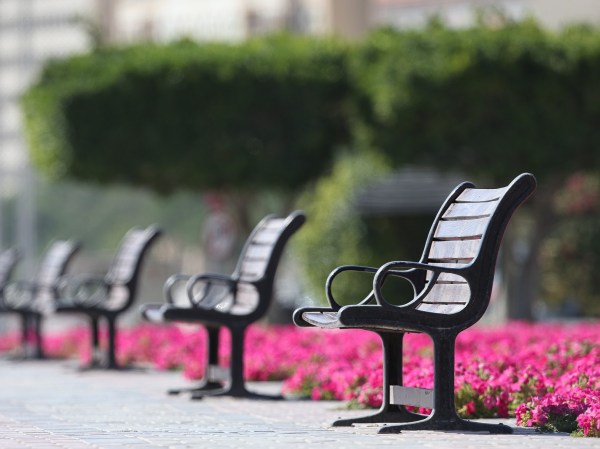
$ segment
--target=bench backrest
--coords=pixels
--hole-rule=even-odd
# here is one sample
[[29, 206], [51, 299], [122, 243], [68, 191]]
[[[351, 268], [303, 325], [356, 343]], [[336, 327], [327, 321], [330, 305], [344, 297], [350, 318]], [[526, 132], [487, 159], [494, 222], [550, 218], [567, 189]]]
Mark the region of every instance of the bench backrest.
[[140, 228], [132, 228], [125, 235], [121, 241], [112, 261], [105, 279], [110, 286], [109, 296], [104, 305], [109, 310], [121, 311], [126, 309], [132, 304], [136, 294], [140, 269], [145, 255], [153, 242], [160, 236], [161, 232], [157, 226], [152, 225], [144, 229]]
[[44, 255], [38, 267], [35, 282], [39, 290], [55, 287], [61, 276], [65, 274], [69, 264], [81, 246], [76, 242], [69, 240], [58, 240], [51, 243]]
[[273, 215], [266, 216], [254, 229], [248, 238], [243, 248], [232, 276], [244, 282], [239, 283], [235, 301], [238, 308], [250, 308], [255, 309], [255, 313], [265, 312], [271, 301], [274, 280], [278, 265], [285, 246], [290, 237], [304, 224], [306, 218], [303, 212], [297, 210], [286, 217], [277, 217]]
[[469, 283], [462, 277], [452, 274], [441, 274], [433, 286], [429, 286], [433, 275], [428, 271], [423, 289], [431, 288], [424, 301], [415, 307], [420, 310], [443, 314], [465, 314], [475, 321], [479, 319], [487, 307], [490, 299], [497, 256], [504, 231], [514, 211], [535, 190], [536, 182], [533, 175], [526, 173], [517, 177], [507, 187], [496, 189], [477, 189], [472, 183], [462, 183], [448, 197], [438, 213], [431, 229], [421, 261], [431, 264], [453, 267], [470, 267], [467, 271]]
[[16, 249], [12, 248], [4, 251], [0, 254], [0, 287], [4, 286], [10, 279], [20, 257], [19, 253]]

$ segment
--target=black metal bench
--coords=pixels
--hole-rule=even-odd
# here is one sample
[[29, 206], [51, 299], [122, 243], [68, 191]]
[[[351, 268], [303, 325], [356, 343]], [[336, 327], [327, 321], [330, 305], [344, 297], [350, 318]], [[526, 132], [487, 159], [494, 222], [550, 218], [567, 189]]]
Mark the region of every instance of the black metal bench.
[[[4, 294], [3, 293], [5, 287], [8, 283], [20, 258], [20, 255], [18, 250], [14, 248], [9, 249], [5, 250], [0, 253], [0, 293]], [[2, 301], [2, 295], [0, 295], [0, 301]]]
[[[333, 426], [347, 426], [356, 423], [399, 423], [395, 425], [382, 427], [379, 433], [397, 433], [403, 430], [438, 430], [487, 431], [491, 433], [511, 433], [511, 427], [463, 420], [457, 416], [454, 401], [454, 366], [455, 340], [458, 334], [478, 321], [484, 313], [490, 300], [496, 262], [503, 234], [513, 212], [535, 190], [536, 182], [532, 174], [521, 174], [507, 187], [496, 189], [478, 189], [471, 183], [462, 183], [449, 195], [436, 216], [427, 239], [423, 254], [419, 262], [394, 261], [377, 268], [358, 266], [342, 266], [333, 271], [327, 280], [326, 291], [331, 308], [306, 307], [294, 311], [294, 321], [299, 326], [317, 326], [323, 328], [355, 328], [373, 331], [381, 337], [383, 345], [383, 402], [380, 410], [374, 415], [336, 421]], [[434, 390], [404, 387], [402, 380], [402, 355], [403, 335], [409, 332], [427, 333], [432, 339], [434, 347]], [[369, 272], [374, 274], [373, 288], [370, 294], [358, 304], [341, 307], [332, 295], [332, 285], [336, 276], [345, 271]], [[412, 283], [415, 295], [410, 301], [400, 306], [393, 305], [383, 296], [382, 287], [387, 277], [400, 277]], [[432, 409], [431, 414], [426, 416], [408, 411], [406, 405]]]
[[[54, 311], [59, 314], [83, 314], [89, 317], [90, 323], [92, 358], [88, 368], [97, 368], [116, 369], [120, 368], [116, 360], [116, 324], [117, 318], [130, 308], [136, 299], [140, 271], [144, 257], [151, 245], [160, 234], [160, 230], [155, 226], [150, 226], [146, 229], [134, 228], [128, 231], [122, 240], [106, 275], [102, 277], [83, 275], [68, 280], [61, 289], [61, 297], [55, 302]], [[99, 329], [100, 319], [105, 319], [108, 333], [108, 346], [105, 355], [100, 352]]]
[[[243, 376], [244, 366], [244, 338], [247, 327], [265, 316], [271, 303], [275, 276], [281, 255], [288, 240], [304, 223], [305, 217], [302, 212], [297, 211], [286, 217], [267, 216], [257, 225], [247, 240], [232, 276], [207, 273], [193, 276], [181, 274], [170, 277], [165, 284], [165, 293], [168, 303], [142, 306], [141, 313], [145, 319], [157, 323], [170, 321], [200, 323], [207, 329], [207, 356], [204, 380], [195, 388], [175, 390], [170, 390], [171, 395], [188, 390], [196, 400], [206, 395], [228, 395], [236, 397], [277, 398], [250, 392], [246, 389]], [[229, 368], [221, 368], [218, 362], [219, 332], [222, 327], [227, 327], [231, 336], [231, 355]], [[180, 297], [184, 288], [185, 304], [181, 304]]]
[[37, 274], [33, 280], [21, 280], [8, 283], [5, 287], [2, 295], [4, 304], [3, 310], [9, 313], [18, 314], [21, 321], [21, 357], [41, 359], [46, 357], [43, 350], [42, 324], [45, 313], [53, 304], [56, 298], [58, 287], [70, 263], [80, 248], [79, 243], [69, 240], [59, 240], [51, 243], [44, 255], [38, 267]]
[[14, 248], [3, 250], [0, 254], [0, 313], [13, 313], [6, 306], [4, 297], [5, 289], [9, 282], [20, 257], [19, 251]]

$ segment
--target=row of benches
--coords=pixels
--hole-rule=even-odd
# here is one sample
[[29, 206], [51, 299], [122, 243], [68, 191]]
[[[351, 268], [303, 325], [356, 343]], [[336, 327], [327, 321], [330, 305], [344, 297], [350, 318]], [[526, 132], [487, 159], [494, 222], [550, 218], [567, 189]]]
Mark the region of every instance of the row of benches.
[[[297, 326], [348, 329], [365, 329], [379, 334], [383, 345], [383, 403], [379, 412], [366, 417], [337, 421], [334, 425], [351, 425], [355, 423], [397, 423], [380, 429], [381, 433], [394, 433], [406, 429], [485, 431], [492, 433], [510, 433], [510, 427], [464, 420], [458, 417], [454, 404], [454, 348], [457, 335], [480, 319], [489, 304], [497, 256], [504, 231], [514, 211], [535, 190], [536, 182], [532, 174], [521, 174], [506, 187], [495, 189], [479, 189], [467, 182], [461, 184], [446, 198], [433, 223], [419, 262], [394, 261], [377, 268], [354, 265], [340, 267], [332, 272], [325, 285], [329, 307], [305, 307], [295, 311], [293, 319]], [[144, 305], [140, 312], [146, 320], [153, 322], [189, 322], [202, 324], [208, 331], [206, 370], [202, 383], [190, 391], [193, 398], [220, 395], [243, 397], [268, 398], [247, 390], [243, 378], [244, 356], [244, 337], [247, 327], [265, 315], [273, 295], [273, 285], [278, 263], [287, 241], [305, 223], [303, 212], [295, 212], [286, 217], [269, 216], [262, 220], [248, 238], [232, 275], [209, 274], [172, 276], [165, 284], [166, 304]], [[59, 313], [86, 313], [90, 318], [94, 350], [98, 348], [98, 319], [106, 318], [109, 329], [108, 367], [115, 368], [115, 322], [118, 315], [132, 305], [142, 255], [160, 232], [155, 228], [132, 230], [125, 238], [107, 275], [101, 279], [81, 279], [61, 285], [44, 286], [42, 269], [37, 283], [23, 299], [11, 293], [10, 284], [5, 288], [4, 309], [22, 314], [25, 331], [34, 327], [40, 352], [39, 330], [41, 317], [49, 310]], [[404, 387], [402, 380], [402, 346], [404, 333], [424, 332], [432, 337], [434, 347], [434, 386], [431, 390]], [[373, 274], [373, 289], [367, 297], [355, 305], [341, 306], [332, 295], [332, 286], [339, 274], [347, 271], [369, 272]], [[403, 278], [412, 285], [415, 295], [401, 306], [394, 305], [384, 297], [382, 286], [389, 277]], [[58, 278], [77, 247], [62, 241], [53, 255], [48, 253], [50, 272]], [[231, 335], [231, 354], [229, 367], [225, 369], [218, 364], [219, 329], [228, 328]], [[31, 308], [32, 298], [43, 294], [52, 299], [47, 310]], [[430, 415], [421, 415], [407, 410], [406, 405], [432, 409]], [[15, 255], [7, 253], [0, 258], [0, 268], [15, 259]], [[28, 291], [24, 288], [15, 286], [14, 291]]]
[[[68, 240], [55, 241], [50, 245], [40, 263], [35, 279], [24, 281], [9, 282], [10, 276], [19, 258], [18, 252], [11, 249], [0, 254], [0, 313], [17, 314], [21, 321], [21, 356], [27, 358], [44, 358], [42, 335], [42, 323], [44, 318], [52, 313], [63, 314], [84, 314], [89, 317], [91, 340], [91, 352], [92, 356], [89, 367], [97, 367], [117, 368], [116, 355], [116, 319], [133, 305], [136, 297], [139, 274], [144, 256], [161, 232], [155, 225], [144, 229], [134, 228], [128, 231], [121, 242], [106, 274], [102, 277], [87, 275], [71, 277], [65, 275], [69, 264], [80, 249], [80, 243]], [[99, 325], [101, 320], [105, 320], [108, 332], [108, 347], [105, 354], [100, 353]]]

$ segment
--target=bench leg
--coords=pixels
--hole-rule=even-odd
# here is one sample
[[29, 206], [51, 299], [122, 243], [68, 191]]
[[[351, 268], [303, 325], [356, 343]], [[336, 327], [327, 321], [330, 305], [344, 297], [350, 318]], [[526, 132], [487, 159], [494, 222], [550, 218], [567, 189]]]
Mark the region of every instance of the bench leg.
[[231, 334], [230, 381], [228, 385], [222, 388], [218, 389], [198, 391], [193, 392], [191, 398], [194, 399], [201, 399], [207, 396], [230, 396], [238, 398], [273, 400], [283, 399], [282, 395], [269, 395], [252, 392], [246, 389], [244, 381], [244, 344], [246, 327], [236, 327], [228, 328]]
[[39, 314], [31, 315], [31, 321], [33, 329], [34, 345], [34, 352], [33, 356], [37, 359], [44, 359], [45, 355], [43, 349], [42, 324], [43, 317]]
[[218, 365], [218, 357], [219, 341], [220, 327], [214, 326], [206, 326], [207, 336], [207, 351], [205, 377], [197, 386], [188, 388], [172, 389], [168, 390], [168, 395], [177, 395], [183, 393], [194, 393], [209, 390], [223, 389], [223, 385], [219, 382], [216, 382], [210, 379], [208, 375], [209, 367]]
[[107, 364], [105, 367], [108, 369], [118, 369], [119, 367], [116, 360], [116, 340], [117, 334], [116, 321], [116, 317], [111, 316], [107, 317], [108, 335]]
[[404, 406], [391, 404], [391, 400], [390, 385], [402, 385], [402, 369], [403, 341], [404, 333], [393, 333], [383, 332], [378, 334], [382, 340], [383, 356], [383, 395], [382, 404], [379, 410], [375, 414], [353, 418], [337, 420], [331, 425], [335, 427], [348, 426], [361, 423], [402, 423], [422, 420], [425, 416], [415, 413], [409, 412]]
[[429, 416], [422, 420], [410, 423], [382, 427], [378, 433], [385, 434], [392, 434], [399, 433], [404, 430], [432, 430], [451, 431], [488, 432], [494, 434], [512, 434], [512, 429], [505, 425], [474, 422], [460, 418], [456, 412], [454, 401], [454, 363], [456, 334], [440, 334], [432, 336], [434, 344], [434, 408]]
[[98, 367], [102, 364], [100, 349], [99, 326], [98, 318], [92, 315], [89, 322], [90, 330], [91, 357], [90, 362], [88, 367], [85, 367], [82, 369]]
[[31, 355], [30, 334], [30, 316], [26, 313], [20, 313], [21, 323], [21, 353], [14, 358], [27, 358]]

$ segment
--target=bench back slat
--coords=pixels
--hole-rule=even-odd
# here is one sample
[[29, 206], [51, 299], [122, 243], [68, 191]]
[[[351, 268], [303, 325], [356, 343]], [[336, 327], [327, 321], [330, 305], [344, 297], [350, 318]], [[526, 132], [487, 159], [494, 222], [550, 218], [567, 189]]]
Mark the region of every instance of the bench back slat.
[[492, 214], [498, 205], [498, 201], [489, 201], [485, 202], [472, 203], [466, 202], [457, 202], [450, 205], [441, 218], [448, 219], [482, 218]]
[[[230, 313], [237, 314], [247, 314], [253, 310], [260, 312], [259, 308], [265, 312], [271, 300], [273, 284], [276, 272], [283, 249], [289, 238], [301, 227], [305, 220], [304, 213], [297, 211], [286, 217], [267, 216], [256, 226], [248, 238], [240, 255], [233, 277], [239, 279], [238, 288], [235, 299], [231, 306]], [[261, 284], [260, 288], [255, 285]]]
[[439, 221], [434, 237], [435, 239], [446, 240], [476, 239], [481, 237], [485, 231], [489, 221], [489, 217], [480, 218], [459, 220], [443, 220]]
[[289, 223], [285, 219], [268, 216], [257, 225], [249, 237], [239, 258], [236, 272], [240, 280], [247, 281], [254, 281], [265, 276], [275, 249], [286, 228]]
[[[455, 314], [467, 308], [474, 296], [485, 303], [475, 313], [481, 313], [487, 307], [499, 245], [506, 225], [512, 213], [531, 193], [535, 187], [535, 178], [529, 174], [523, 174], [518, 177], [507, 187], [496, 189], [475, 189], [471, 183], [463, 183], [449, 196], [434, 222], [422, 259], [426, 263], [456, 268], [470, 266], [472, 270], [487, 271], [482, 277], [480, 272], [470, 280], [476, 278], [489, 280], [475, 286], [479, 291], [473, 292], [465, 279], [459, 276], [445, 273], [439, 276], [435, 284], [421, 302], [415, 306], [418, 310], [442, 314]], [[424, 288], [427, 288], [434, 274], [429, 271], [426, 275]]]
[[45, 288], [54, 286], [60, 277], [64, 275], [69, 263], [79, 249], [79, 245], [73, 241], [67, 240], [60, 240], [52, 243], [46, 252], [38, 268], [36, 279], [36, 284], [40, 287]]
[[16, 266], [19, 259], [19, 254], [17, 250], [13, 248], [2, 251], [0, 254], [0, 286], [4, 286], [9, 280]]
[[153, 242], [157, 239], [160, 234], [160, 230], [155, 226], [150, 226], [144, 229], [140, 228], [132, 228], [125, 235], [121, 241], [111, 263], [105, 279], [111, 286], [109, 296], [103, 305], [106, 309], [117, 311], [127, 309], [132, 302], [135, 296], [137, 288], [139, 273], [144, 257]]
[[498, 200], [504, 196], [508, 189], [507, 186], [503, 188], [491, 189], [482, 189], [472, 188], [464, 190], [456, 199], [457, 202], [485, 202]]
[[429, 262], [469, 262], [476, 257], [480, 249], [481, 243], [481, 239], [472, 239], [468, 240], [459, 240], [437, 241], [432, 242], [430, 253], [428, 258]]

